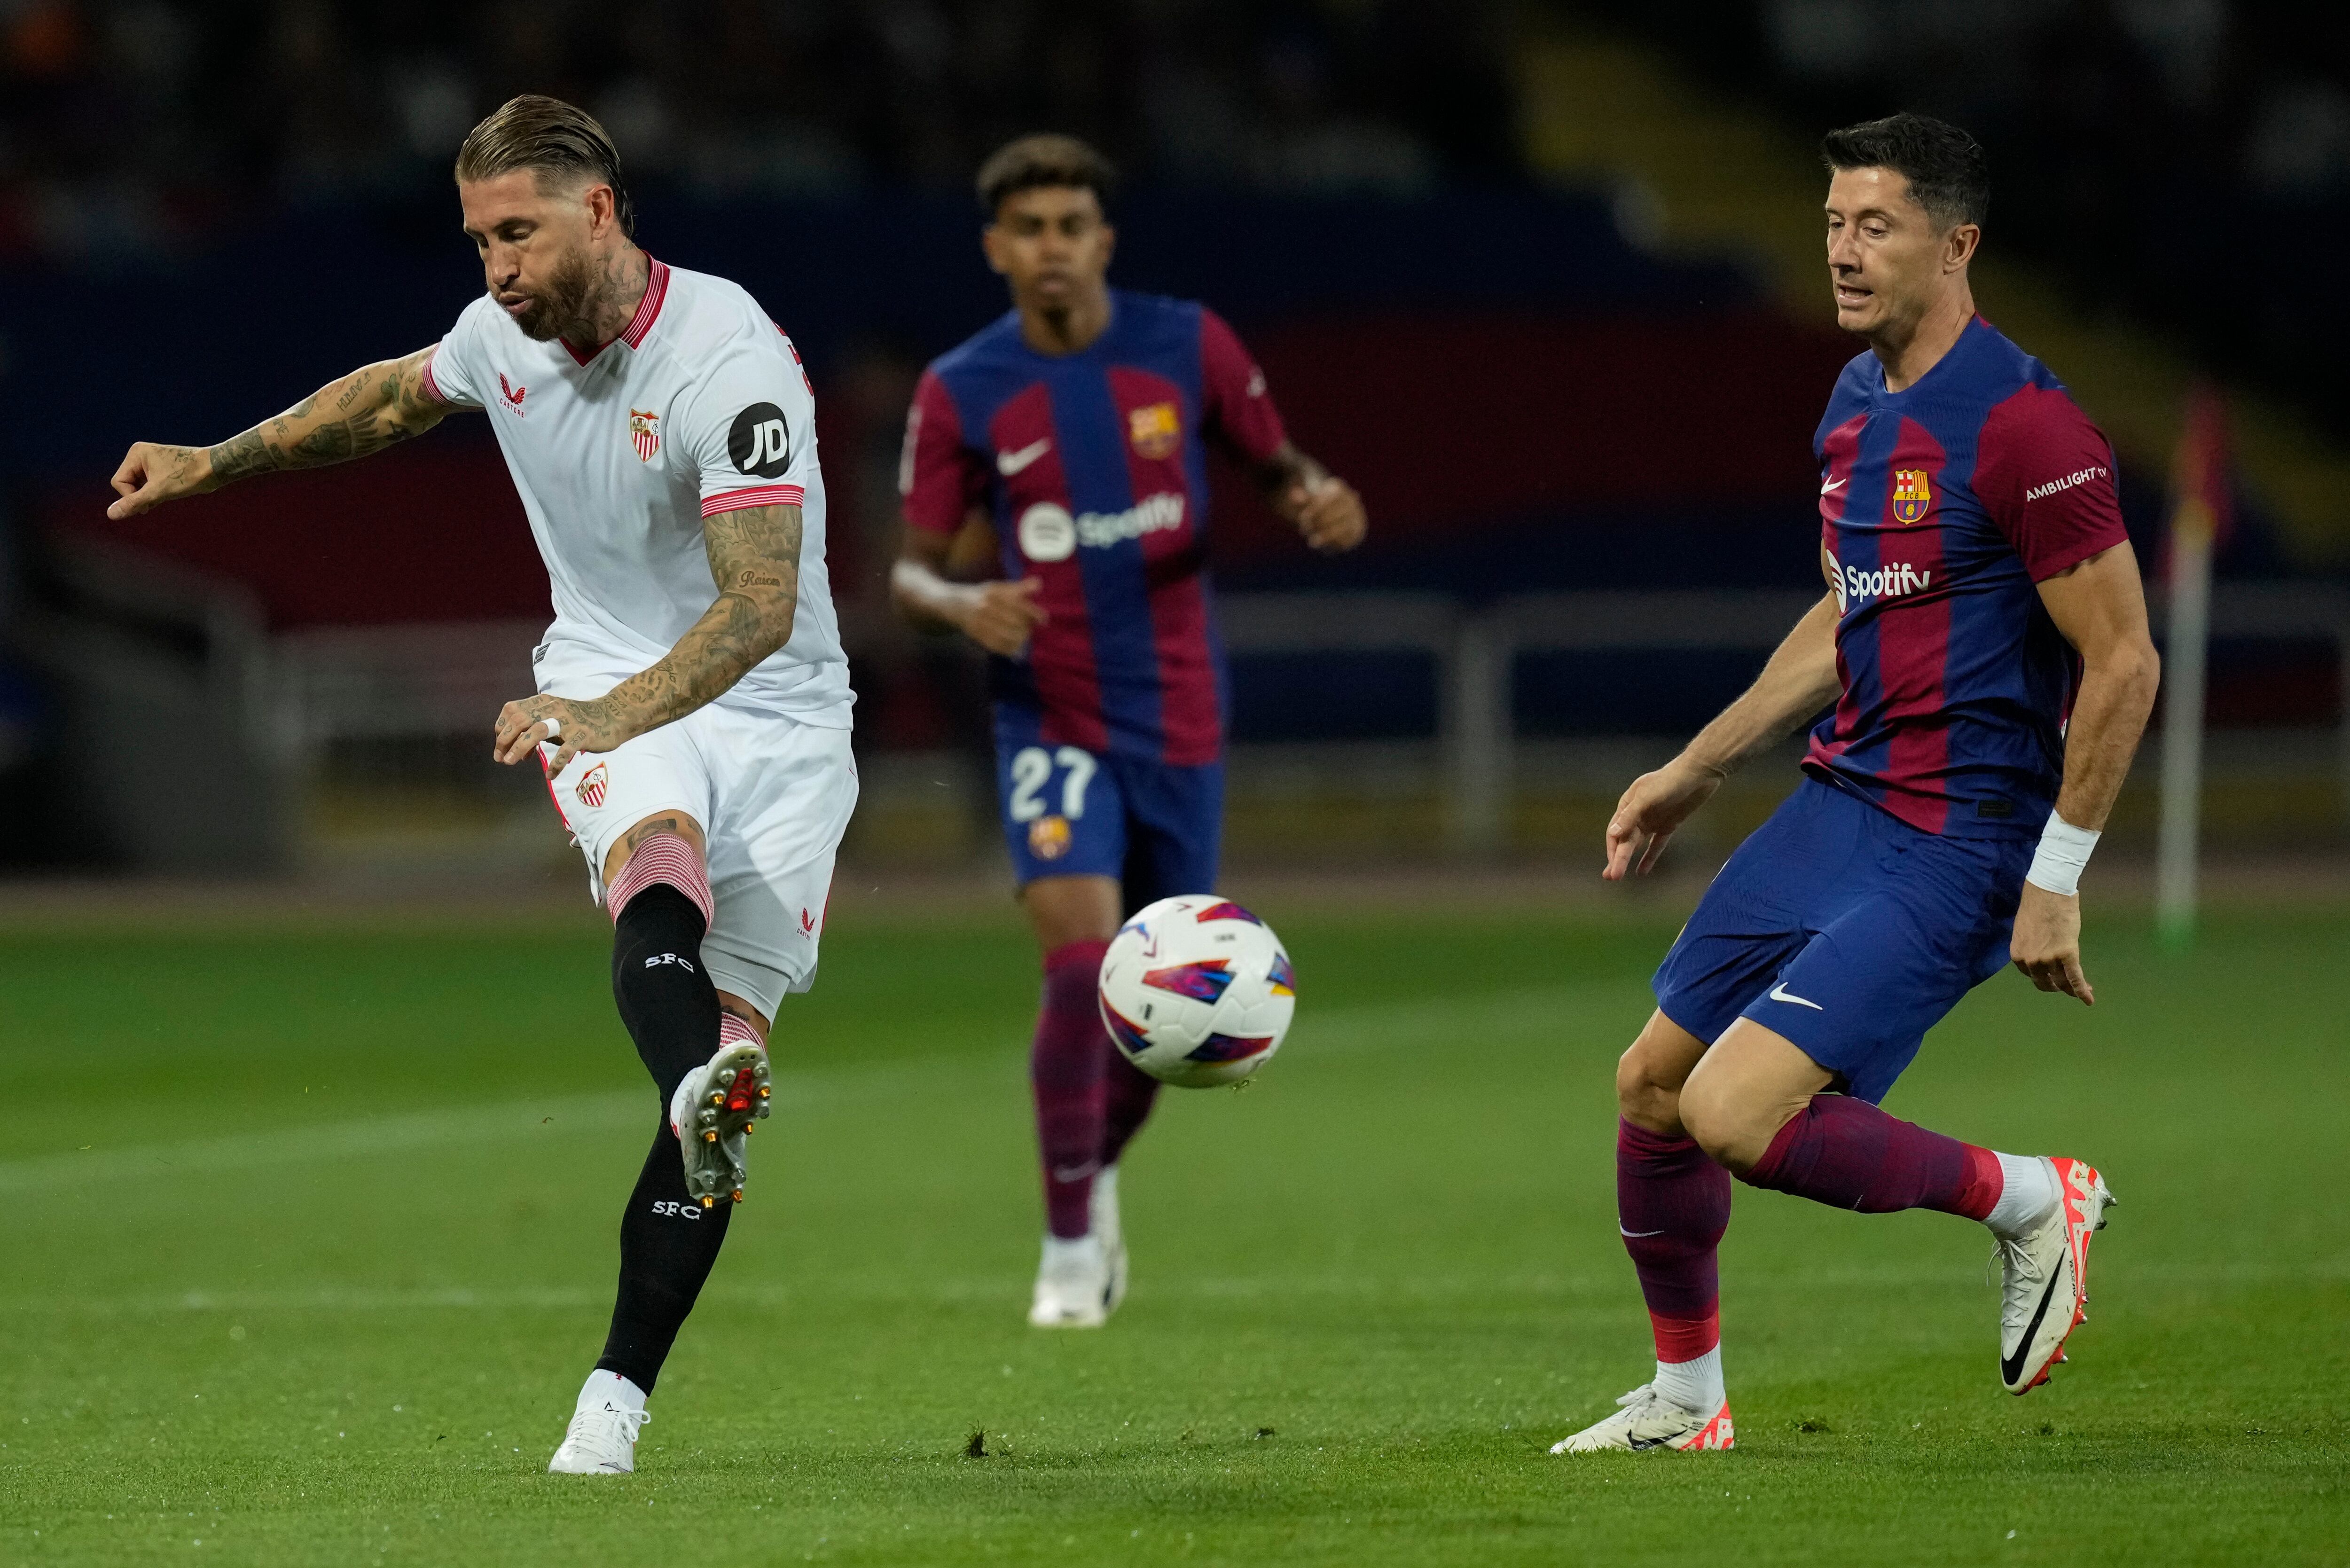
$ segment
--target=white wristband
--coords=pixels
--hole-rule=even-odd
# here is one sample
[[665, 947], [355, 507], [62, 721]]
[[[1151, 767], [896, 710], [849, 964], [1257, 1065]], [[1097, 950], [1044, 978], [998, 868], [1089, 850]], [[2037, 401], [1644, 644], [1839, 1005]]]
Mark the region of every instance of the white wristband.
[[2077, 897], [2079, 878], [2101, 834], [2068, 824], [2052, 810], [2025, 880], [2043, 890], [2065, 897]]

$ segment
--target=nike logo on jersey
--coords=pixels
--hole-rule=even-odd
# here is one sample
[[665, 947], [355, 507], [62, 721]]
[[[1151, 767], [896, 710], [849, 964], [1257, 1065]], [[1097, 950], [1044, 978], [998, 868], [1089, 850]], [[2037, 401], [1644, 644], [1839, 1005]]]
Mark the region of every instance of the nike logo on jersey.
[[1782, 981], [1773, 987], [1767, 994], [1770, 1000], [1806, 1007], [1817, 1011], [1825, 1011], [1821, 1004], [1786, 992]]
[[1627, 1239], [1641, 1239], [1665, 1234], [1663, 1229], [1638, 1232], [1634, 1232], [1624, 1229], [1619, 1222], [1619, 1234]]
[[1824, 482], [1821, 487], [1820, 493], [1825, 495], [1842, 487], [1847, 481], [1839, 479], [1835, 481]]
[[999, 472], [1004, 477], [1014, 476], [1040, 459], [1049, 451], [1051, 444], [1049, 438], [1043, 438], [1016, 451], [997, 452], [996, 462]]

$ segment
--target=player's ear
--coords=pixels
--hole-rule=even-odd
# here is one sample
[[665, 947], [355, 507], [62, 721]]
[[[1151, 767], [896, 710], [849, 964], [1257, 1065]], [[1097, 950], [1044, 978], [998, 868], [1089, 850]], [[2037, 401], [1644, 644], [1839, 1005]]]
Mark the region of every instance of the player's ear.
[[1102, 259], [1106, 268], [1114, 256], [1117, 240], [1117, 230], [1106, 221], [1101, 225]]
[[991, 270], [1000, 275], [1007, 274], [1004, 238], [998, 224], [993, 222], [983, 227], [981, 235], [983, 253]]
[[1962, 223], [1953, 228], [1945, 238], [1945, 270], [1955, 271], [1966, 266], [1978, 247], [1981, 233], [1979, 224]]

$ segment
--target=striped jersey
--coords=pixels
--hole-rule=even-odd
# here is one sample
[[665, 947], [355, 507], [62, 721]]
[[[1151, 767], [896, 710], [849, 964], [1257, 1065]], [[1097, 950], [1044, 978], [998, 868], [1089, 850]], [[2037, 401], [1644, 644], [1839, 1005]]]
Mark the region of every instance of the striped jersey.
[[1874, 353], [1857, 355], [1842, 372], [1816, 434], [1825, 563], [1841, 612], [1835, 637], [1842, 691], [1835, 711], [1814, 731], [1804, 766], [1928, 832], [1975, 837], [2036, 837], [2053, 809], [2062, 774], [2064, 732], [2081, 665], [2042, 604], [2035, 585], [2126, 539], [2112, 448], [2047, 369], [1977, 316], [1947, 355], [1906, 390], [1889, 392]]
[[899, 483], [910, 526], [951, 535], [976, 508], [993, 520], [1007, 579], [1037, 578], [1045, 620], [1021, 659], [992, 659], [995, 700], [1035, 710], [1045, 742], [1180, 765], [1205, 764], [1221, 757], [1226, 703], [1223, 667], [1206, 576], [1207, 438], [1244, 462], [1263, 462], [1284, 443], [1283, 427], [1259, 371], [1227, 324], [1197, 303], [1113, 290], [1110, 325], [1086, 350], [1062, 357], [1039, 353], [1023, 340], [1016, 312], [1009, 313], [927, 368], [910, 410]]
[[488, 294], [470, 304], [425, 366], [430, 393], [451, 406], [485, 409], [549, 575], [555, 618], [533, 663], [543, 691], [555, 680], [617, 681], [658, 661], [710, 607], [717, 594], [703, 539], [704, 519], [733, 510], [782, 504], [801, 507], [803, 526], [796, 609], [790, 640], [716, 700], [724, 705], [774, 711], [824, 727], [849, 728], [852, 697], [826, 572], [825, 493], [816, 450], [813, 394], [793, 346], [745, 290], [732, 282], [652, 261], [643, 300], [622, 335], [585, 356], [566, 342], [533, 340]]

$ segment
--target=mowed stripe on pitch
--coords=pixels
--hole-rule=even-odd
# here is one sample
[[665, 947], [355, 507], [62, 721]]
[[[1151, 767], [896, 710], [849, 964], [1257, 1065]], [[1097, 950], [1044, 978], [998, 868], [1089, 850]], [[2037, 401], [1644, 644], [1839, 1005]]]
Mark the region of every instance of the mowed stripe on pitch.
[[[90, 1184], [168, 1180], [196, 1175], [396, 1155], [522, 1136], [549, 1126], [559, 1132], [640, 1130], [651, 1107], [643, 1091], [616, 1092], [400, 1114], [202, 1140], [119, 1146], [0, 1161], [0, 1195], [27, 1194]], [[1287, 1048], [1292, 1057], [1430, 1046], [1513, 1030], [1554, 1027], [1576, 991], [1554, 987], [1454, 1002], [1329, 1010], [1299, 1022]], [[854, 1068], [795, 1071], [782, 1062], [775, 1084], [779, 1109], [954, 1086], [959, 1093], [972, 1075], [998, 1076], [1001, 1064], [994, 1057], [969, 1054]], [[1024, 1044], [1006, 1041], [1005, 1050], [1024, 1049]]]

